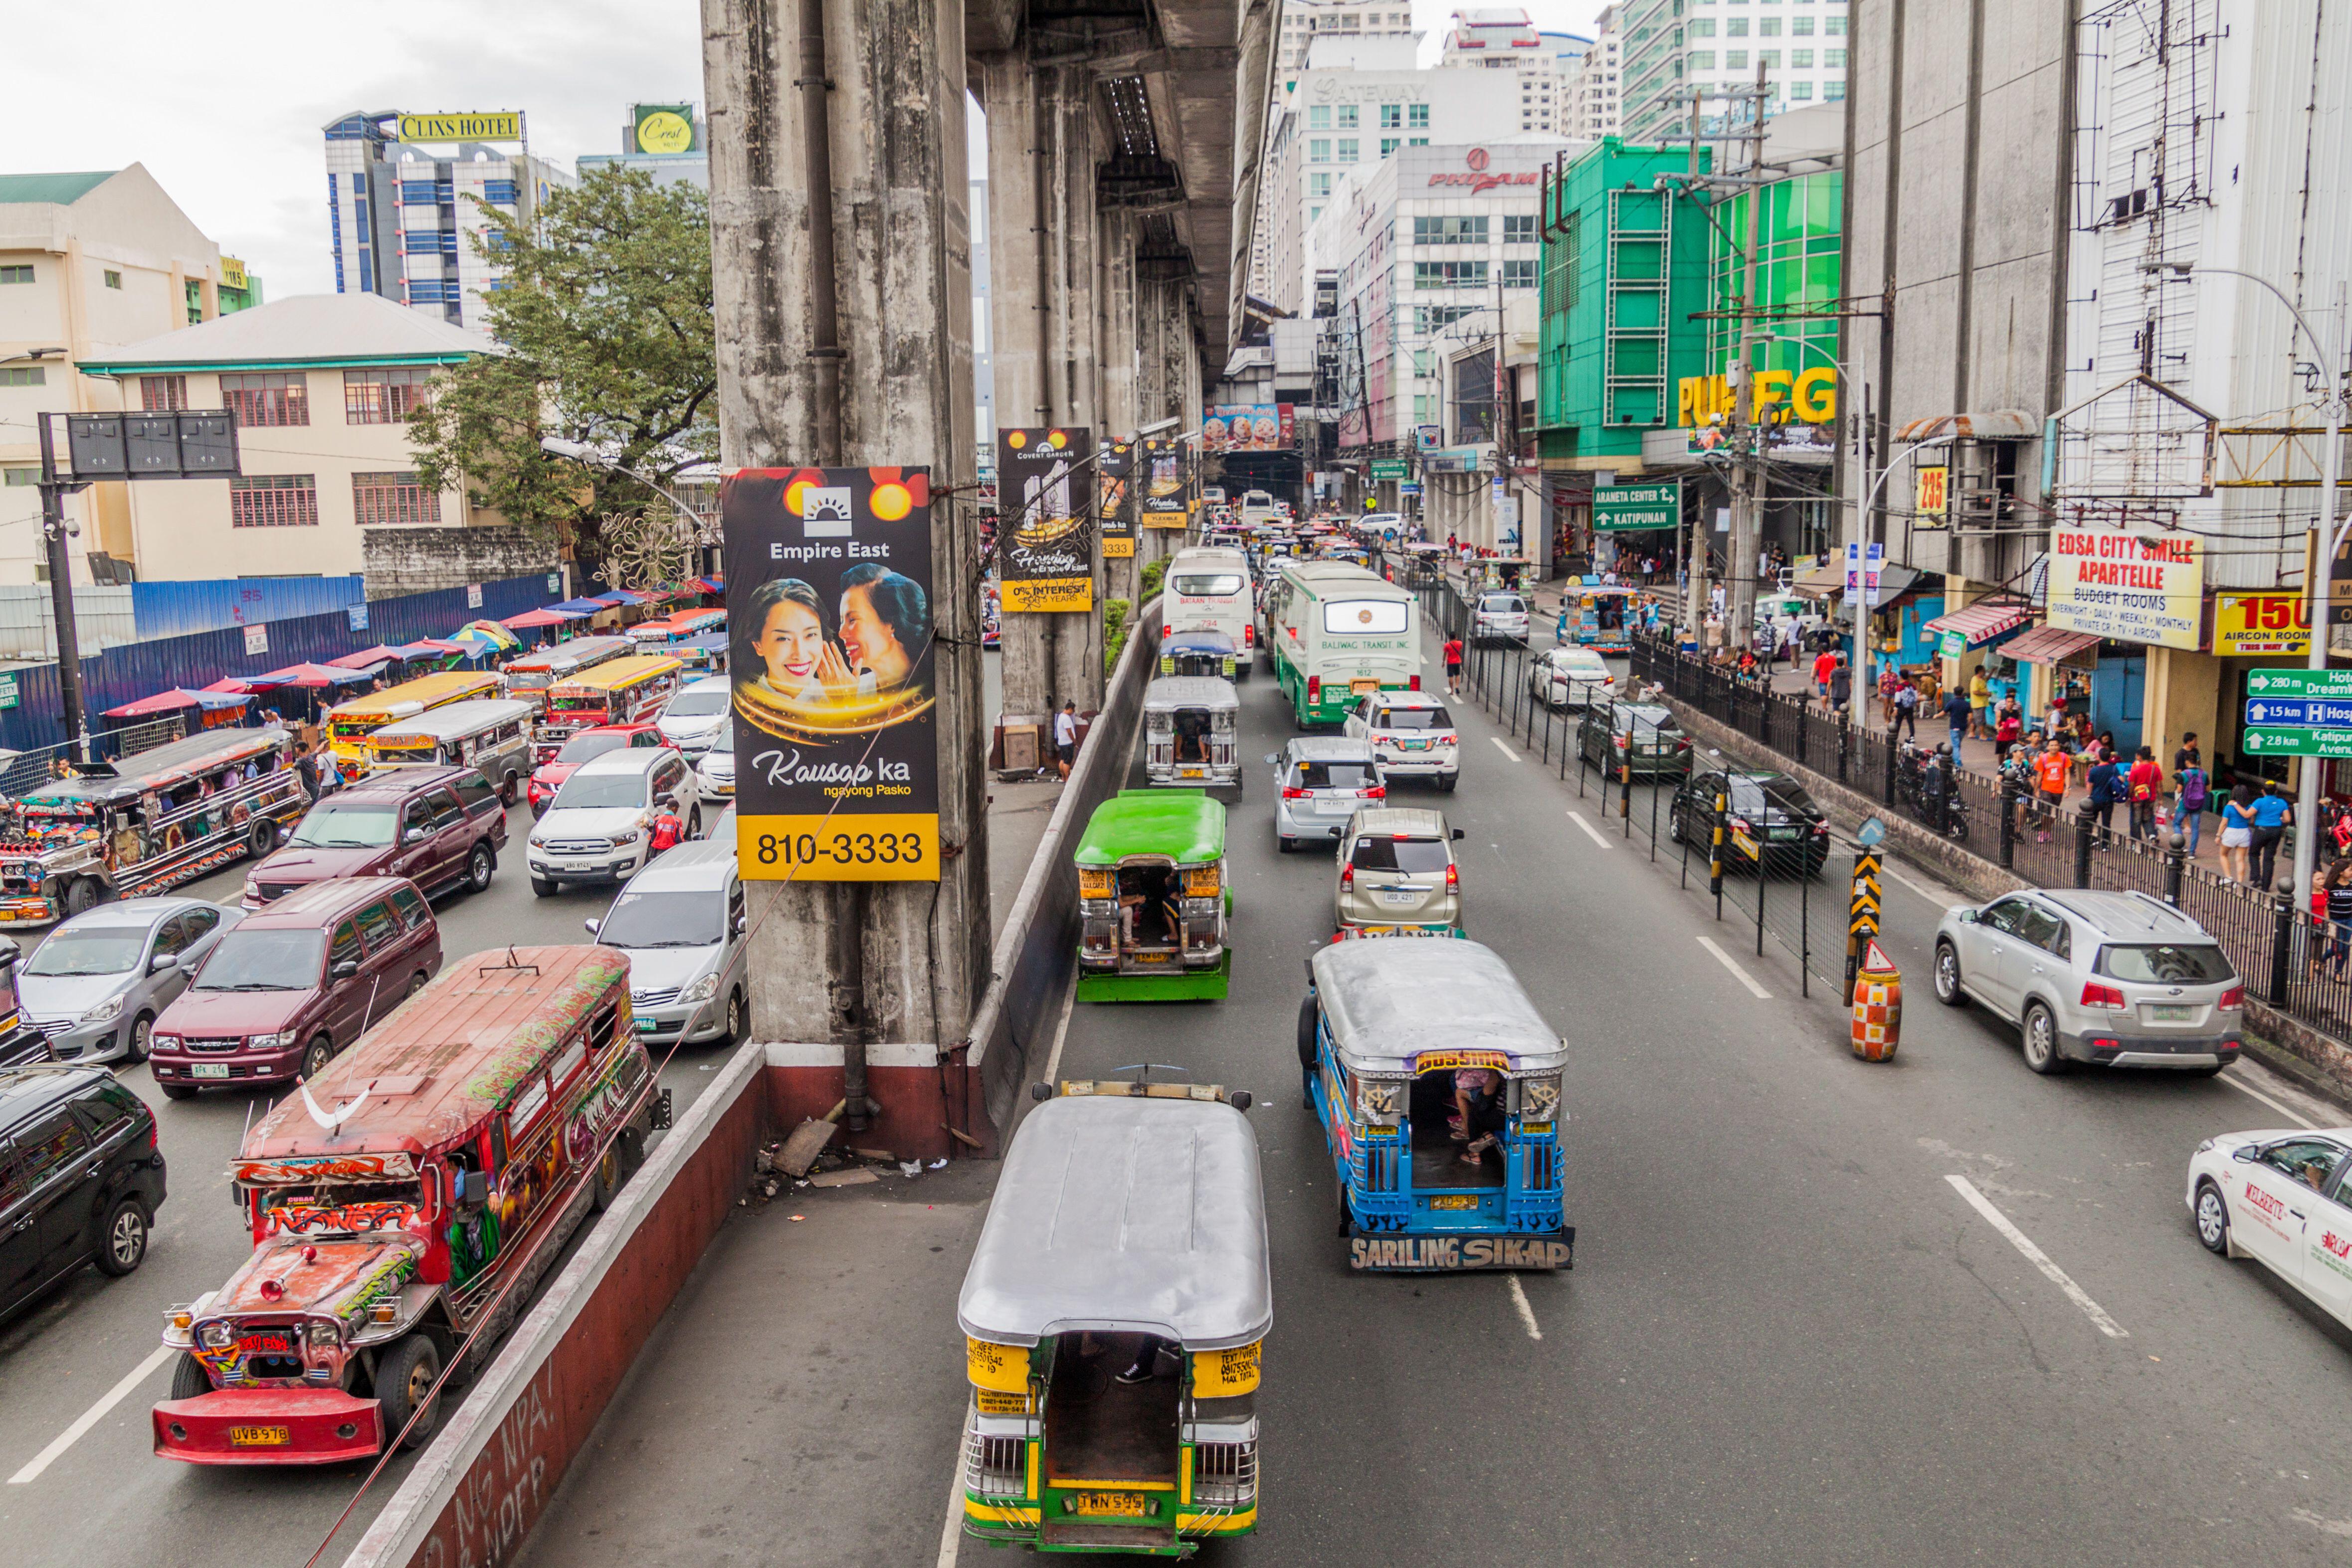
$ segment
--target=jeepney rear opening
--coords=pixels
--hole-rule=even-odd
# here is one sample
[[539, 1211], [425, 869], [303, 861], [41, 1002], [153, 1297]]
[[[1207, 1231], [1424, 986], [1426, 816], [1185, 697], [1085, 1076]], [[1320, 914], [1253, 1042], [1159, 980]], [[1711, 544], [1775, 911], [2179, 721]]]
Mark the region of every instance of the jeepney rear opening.
[[[1183, 1400], [1184, 1357], [1166, 1341], [1140, 1332], [1085, 1331], [1055, 1335], [1045, 1422], [1044, 1474], [1050, 1485], [1067, 1486], [1087, 1481], [1174, 1484], [1180, 1470], [1179, 1415]], [[1128, 1494], [1134, 1505], [1148, 1501], [1142, 1495]]]

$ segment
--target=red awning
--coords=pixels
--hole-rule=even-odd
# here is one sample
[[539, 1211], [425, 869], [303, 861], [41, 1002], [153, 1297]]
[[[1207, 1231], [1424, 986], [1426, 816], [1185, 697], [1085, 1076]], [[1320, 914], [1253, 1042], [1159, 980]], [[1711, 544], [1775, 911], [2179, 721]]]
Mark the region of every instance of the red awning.
[[1922, 630], [1932, 633], [1958, 632], [1964, 636], [1969, 646], [1974, 647], [2026, 625], [2032, 617], [2032, 607], [2015, 600], [1982, 601], [1923, 623]]
[[2095, 647], [2101, 639], [2097, 635], [2045, 626], [2037, 628], [2004, 646], [2000, 651], [2007, 657], [2021, 662], [2041, 665], [2055, 665], [2068, 662], [2085, 650]]

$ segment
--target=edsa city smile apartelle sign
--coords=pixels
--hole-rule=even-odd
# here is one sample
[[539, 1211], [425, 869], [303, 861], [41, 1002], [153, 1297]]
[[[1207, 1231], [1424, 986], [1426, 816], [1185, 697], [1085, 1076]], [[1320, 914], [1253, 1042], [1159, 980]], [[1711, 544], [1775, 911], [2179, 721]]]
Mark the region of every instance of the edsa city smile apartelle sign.
[[2202, 541], [2194, 535], [2158, 530], [2057, 530], [2053, 531], [2047, 591], [2047, 623], [2053, 626], [2117, 640], [2195, 650], [2201, 646], [2202, 597]]

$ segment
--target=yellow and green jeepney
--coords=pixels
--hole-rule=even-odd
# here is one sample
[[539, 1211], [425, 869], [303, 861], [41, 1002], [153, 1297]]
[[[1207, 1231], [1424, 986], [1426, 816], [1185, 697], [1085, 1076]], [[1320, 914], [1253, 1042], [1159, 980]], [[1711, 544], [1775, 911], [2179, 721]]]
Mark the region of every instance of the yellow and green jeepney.
[[1258, 1149], [1244, 1117], [1250, 1097], [1208, 1086], [1127, 1082], [1070, 1082], [1032, 1089], [1044, 1100], [1016, 1131], [958, 1302], [972, 1390], [963, 1451], [963, 1531], [974, 1538], [1043, 1551], [1186, 1557], [1205, 1541], [1254, 1531], [1259, 1516], [1257, 1385], [1273, 1310]]
[[1224, 867], [1225, 808], [1197, 788], [1125, 790], [1095, 809], [1076, 852], [1082, 920], [1076, 997], [1084, 1001], [1222, 999], [1227, 994], [1232, 960], [1227, 937], [1232, 901]]

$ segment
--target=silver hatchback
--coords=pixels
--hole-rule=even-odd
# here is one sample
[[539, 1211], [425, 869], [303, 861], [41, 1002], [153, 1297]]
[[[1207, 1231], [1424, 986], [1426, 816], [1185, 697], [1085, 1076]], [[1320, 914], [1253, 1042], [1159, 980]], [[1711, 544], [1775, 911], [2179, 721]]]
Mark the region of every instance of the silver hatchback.
[[1381, 769], [1369, 741], [1355, 737], [1307, 736], [1291, 739], [1283, 752], [1267, 755], [1266, 762], [1276, 769], [1275, 824], [1280, 849], [1287, 853], [1302, 841], [1336, 842], [1356, 813], [1369, 804], [1384, 802], [1387, 795]]
[[94, 1062], [123, 1058], [134, 1063], [146, 1059], [153, 1020], [184, 990], [192, 974], [225, 932], [243, 920], [244, 912], [190, 897], [149, 897], [100, 905], [54, 928], [18, 973], [21, 1003], [26, 1017], [46, 1032], [59, 1060]]
[[2243, 1037], [2243, 984], [2216, 940], [2186, 913], [2143, 892], [2034, 889], [1948, 911], [1937, 930], [1933, 982], [1938, 1000], [1956, 1007], [1972, 1000], [2020, 1026], [2025, 1065], [2039, 1074], [2061, 1072], [2075, 1062], [2218, 1072], [2241, 1055]]

